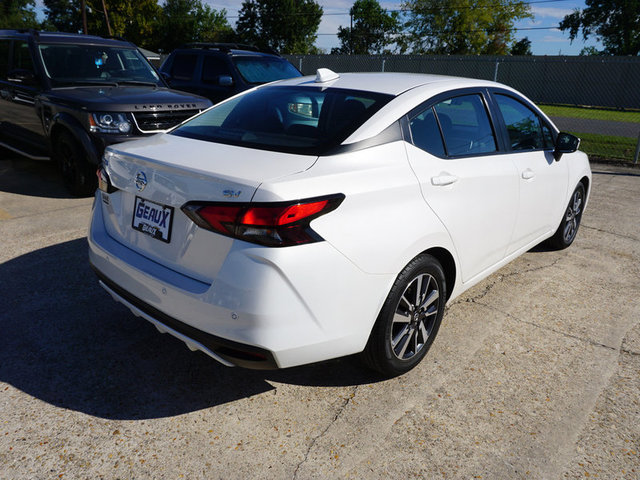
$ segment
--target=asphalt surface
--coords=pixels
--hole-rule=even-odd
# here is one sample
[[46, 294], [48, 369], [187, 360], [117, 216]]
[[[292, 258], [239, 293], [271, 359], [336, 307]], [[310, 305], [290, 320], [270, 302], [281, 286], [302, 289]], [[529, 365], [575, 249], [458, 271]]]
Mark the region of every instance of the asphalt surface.
[[551, 117], [556, 126], [562, 131], [616, 136], [640, 139], [640, 123], [628, 122], [623, 122], [585, 118], [555, 117]]
[[69, 198], [51, 165], [5, 157], [0, 165], [0, 479], [180, 479], [344, 479], [431, 478], [489, 479], [640, 478], [640, 171], [594, 164], [593, 192], [576, 243], [566, 251], [550, 252], [540, 248], [527, 253], [458, 298], [448, 309], [440, 333], [426, 359], [408, 375], [384, 381], [364, 369], [355, 357], [282, 371], [259, 372], [221, 366], [203, 354], [190, 352], [183, 344], [130, 313], [100, 289], [88, 265], [86, 235], [92, 199]]

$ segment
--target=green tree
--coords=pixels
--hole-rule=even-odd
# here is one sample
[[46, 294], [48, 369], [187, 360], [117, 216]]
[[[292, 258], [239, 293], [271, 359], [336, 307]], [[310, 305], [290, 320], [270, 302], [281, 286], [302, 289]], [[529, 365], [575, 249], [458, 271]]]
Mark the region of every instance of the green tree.
[[34, 8], [35, 4], [35, 0], [3, 0], [0, 4], [0, 28], [14, 29], [25, 28], [37, 28], [38, 24]]
[[509, 53], [515, 56], [529, 56], [533, 55], [531, 48], [531, 42], [528, 37], [524, 37], [524, 38], [514, 43], [511, 47]]
[[205, 42], [226, 41], [232, 39], [234, 33], [226, 18], [226, 10], [217, 11], [206, 5], [200, 0], [167, 0], [162, 7], [162, 16], [159, 26], [159, 39], [157, 46], [167, 53], [183, 44], [191, 42]]
[[315, 52], [313, 45], [317, 37], [317, 31], [322, 17], [323, 9], [313, 0], [245, 0], [242, 5], [236, 27], [239, 39], [244, 42], [253, 43], [262, 48], [270, 48], [283, 53], [290, 54], [298, 53], [302, 54]]
[[406, 0], [403, 6], [408, 19], [405, 25], [407, 33], [401, 44], [403, 50], [408, 49], [415, 53], [456, 54], [485, 54], [502, 55], [508, 53], [509, 45], [513, 40], [513, 25], [518, 20], [532, 17], [528, 4], [521, 0], [503, 0], [499, 2], [492, 0]]
[[[159, 18], [162, 12], [156, 0], [105, 0], [109, 22], [113, 36], [122, 37], [142, 47], [150, 48], [156, 43], [154, 34], [157, 29]], [[44, 0], [46, 18], [42, 25], [43, 29], [75, 33], [82, 31], [82, 18], [80, 8], [80, 2], [76, 0]], [[86, 0], [87, 28], [89, 34], [105, 36], [109, 35], [105, 13], [102, 0]]]
[[338, 53], [359, 54], [382, 54], [385, 47], [395, 42], [393, 35], [399, 33], [400, 25], [397, 12], [387, 13], [380, 5], [377, 0], [356, 0], [350, 10], [352, 25], [348, 27], [338, 27], [338, 38], [341, 43], [340, 48], [335, 49]]
[[603, 52], [599, 51], [596, 47], [592, 46], [583, 47], [579, 54], [579, 56], [598, 56], [603, 55]]
[[80, 2], [73, 0], [44, 0], [44, 7], [45, 20], [42, 25], [42, 29], [52, 31], [57, 31], [71, 33], [77, 33], [82, 31], [82, 20], [80, 12]]
[[569, 37], [572, 42], [581, 30], [584, 41], [594, 34], [605, 47], [603, 53], [613, 55], [640, 55], [640, 0], [585, 0], [586, 8], [582, 10], [576, 9], [562, 20], [559, 27], [562, 31], [569, 31]]

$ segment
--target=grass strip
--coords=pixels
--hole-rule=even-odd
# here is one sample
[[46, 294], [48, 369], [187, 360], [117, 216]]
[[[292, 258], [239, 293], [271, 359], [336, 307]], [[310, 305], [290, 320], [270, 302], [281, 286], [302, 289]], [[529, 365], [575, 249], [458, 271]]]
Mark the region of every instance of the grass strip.
[[633, 159], [638, 139], [625, 137], [601, 135], [588, 133], [570, 132], [581, 138], [580, 150], [584, 152], [588, 155], [596, 156], [609, 159], [615, 159], [633, 161]]

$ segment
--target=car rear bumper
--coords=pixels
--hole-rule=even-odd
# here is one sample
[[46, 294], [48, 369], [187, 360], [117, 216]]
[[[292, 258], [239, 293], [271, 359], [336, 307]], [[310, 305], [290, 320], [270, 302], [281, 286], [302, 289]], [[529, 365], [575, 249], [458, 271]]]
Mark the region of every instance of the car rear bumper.
[[[261, 369], [290, 367], [353, 354], [363, 350], [378, 312], [394, 279], [389, 275], [373, 275], [364, 273], [326, 242], [279, 249], [252, 246], [240, 241], [228, 256], [213, 282], [206, 283], [169, 269], [124, 246], [109, 236], [105, 229], [101, 209], [94, 206], [89, 235], [89, 259], [103, 287], [118, 301], [124, 304], [135, 314], [151, 322], [161, 331], [169, 333], [184, 341], [191, 349], [200, 350], [224, 364]], [[100, 206], [101, 194], [98, 190], [95, 205]]]

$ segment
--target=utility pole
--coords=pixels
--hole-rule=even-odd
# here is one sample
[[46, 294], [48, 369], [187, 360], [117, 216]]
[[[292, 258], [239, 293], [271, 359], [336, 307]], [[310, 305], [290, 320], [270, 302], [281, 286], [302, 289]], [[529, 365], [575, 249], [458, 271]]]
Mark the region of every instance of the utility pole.
[[87, 25], [86, 8], [86, 4], [85, 0], [81, 0], [81, 10], [83, 25], [83, 32], [86, 36], [87, 34]]
[[105, 0], [102, 0], [103, 9], [106, 23], [108, 31], [109, 36], [113, 36], [110, 24], [106, 5]]

